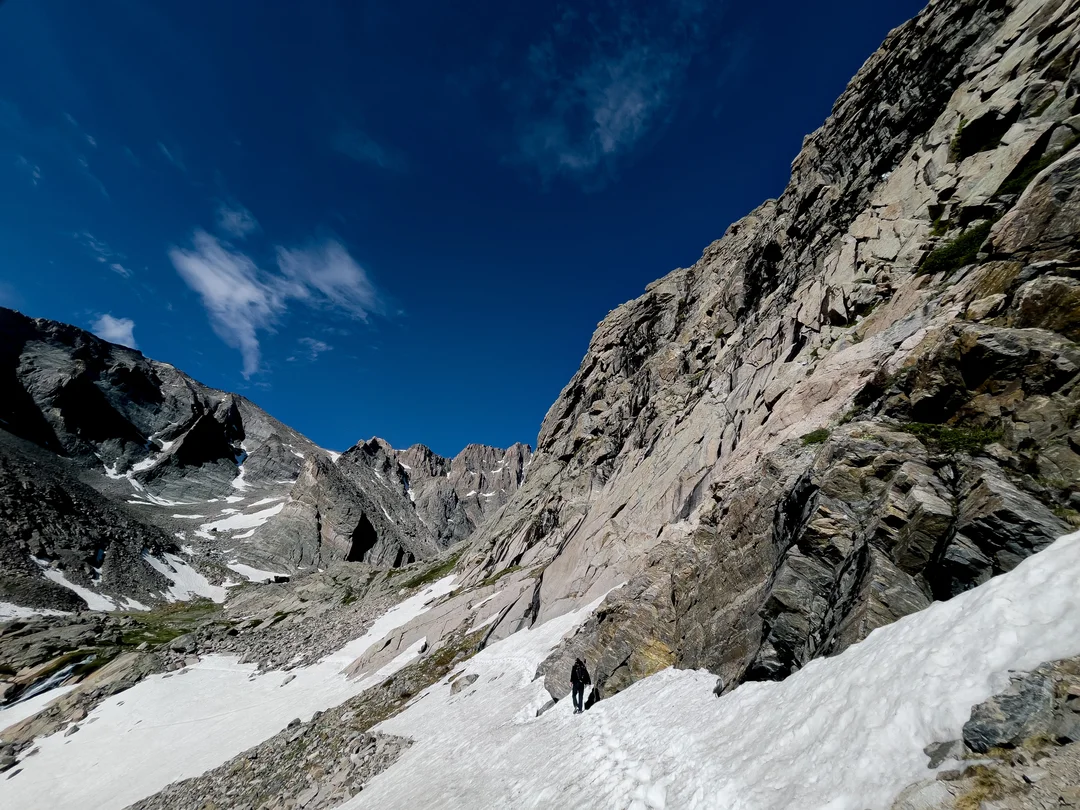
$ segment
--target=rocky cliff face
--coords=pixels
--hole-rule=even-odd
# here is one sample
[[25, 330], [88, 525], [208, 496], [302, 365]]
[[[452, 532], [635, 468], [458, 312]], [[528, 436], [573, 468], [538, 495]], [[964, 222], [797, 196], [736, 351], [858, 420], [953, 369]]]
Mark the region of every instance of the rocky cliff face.
[[[854, 78], [822, 128], [805, 140], [785, 192], [730, 227], [693, 267], [672, 272], [600, 323], [581, 366], [544, 420], [528, 479], [498, 515], [476, 532], [462, 568], [472, 584], [503, 574], [505, 590], [518, 594], [498, 616], [491, 638], [551, 618], [625, 583], [547, 666], [562, 673], [578, 653], [593, 661], [608, 694], [664, 666], [710, 667], [728, 681], [782, 677], [814, 657], [836, 653], [879, 626], [1011, 568], [1080, 519], [1080, 347], [1076, 343], [1080, 318], [1080, 148], [1080, 2], [941, 0], [893, 32]], [[569, 689], [559, 678], [548, 685], [556, 695]]]
[[[204, 386], [173, 367], [96, 338], [80, 329], [0, 309], [0, 375], [5, 393], [0, 406], [0, 524], [4, 531], [1, 600], [33, 607], [70, 608], [84, 603], [69, 585], [148, 603], [159, 599], [171, 582], [146, 556], [175, 553], [201, 567], [211, 583], [233, 578], [305, 571], [339, 561], [360, 561], [383, 567], [396, 567], [431, 557], [470, 534], [486, 514], [500, 506], [520, 483], [530, 452], [523, 444], [506, 451], [472, 445], [451, 461], [420, 447], [398, 452], [379, 439], [360, 443], [339, 457], [320, 448], [243, 397]], [[416, 461], [415, 473], [398, 458]]]

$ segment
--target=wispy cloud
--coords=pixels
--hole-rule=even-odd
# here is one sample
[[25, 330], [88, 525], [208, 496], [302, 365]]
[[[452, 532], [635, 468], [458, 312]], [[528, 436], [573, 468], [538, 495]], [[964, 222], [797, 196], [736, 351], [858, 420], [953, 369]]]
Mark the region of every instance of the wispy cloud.
[[238, 203], [227, 203], [223, 202], [219, 204], [216, 214], [217, 225], [223, 232], [236, 239], [242, 239], [260, 229], [259, 223], [251, 212], [246, 208]]
[[159, 151], [165, 159], [181, 172], [187, 172], [187, 169], [180, 155], [179, 149], [175, 147], [170, 148], [160, 141], [156, 142]]
[[407, 167], [407, 162], [404, 155], [400, 151], [381, 145], [364, 132], [354, 129], [345, 129], [338, 132], [333, 138], [333, 146], [335, 150], [358, 162], [373, 165], [383, 169], [394, 171], [404, 171]]
[[126, 255], [114, 250], [105, 242], [97, 238], [91, 233], [84, 231], [74, 233], [73, 236], [91, 252], [99, 263], [106, 265], [109, 269], [126, 278], [131, 277], [134, 273], [120, 262], [126, 261]]
[[297, 249], [277, 248], [277, 261], [279, 269], [295, 289], [302, 291], [295, 296], [317, 304], [322, 303], [342, 310], [361, 320], [367, 320], [368, 313], [381, 312], [381, 305], [375, 289], [364, 270], [352, 258], [348, 252], [339, 242], [331, 240]]
[[28, 160], [25, 156], [19, 155], [16, 160], [16, 166], [28, 174], [33, 185], [37, 186], [42, 176], [40, 167]]
[[[310, 337], [302, 337], [298, 342], [305, 347], [305, 352], [309, 360], [313, 362], [317, 360], [320, 354], [332, 350], [333, 346], [323, 341]], [[294, 357], [289, 359], [297, 359]]]
[[260, 371], [261, 359], [258, 332], [272, 330], [292, 300], [310, 305], [337, 308], [361, 319], [381, 309], [377, 294], [366, 274], [340, 243], [331, 240], [310, 247], [294, 249], [277, 248], [277, 272], [261, 269], [251, 257], [223, 243], [202, 229], [195, 231], [190, 248], [173, 247], [169, 251], [170, 260], [185, 282], [200, 295], [215, 333], [228, 345], [239, 350], [243, 359], [243, 376], [248, 377]]
[[664, 128], [678, 99], [691, 61], [704, 42], [702, 19], [706, 5], [692, 0], [668, 0], [645, 6], [632, 5], [624, 0], [615, 0], [601, 11], [584, 16], [565, 9], [550, 31], [528, 50], [526, 69], [522, 77], [504, 84], [518, 110], [517, 159], [535, 167], [546, 181], [557, 174], [586, 179], [613, 172], [617, 160], [641, 147], [646, 138]]
[[92, 325], [92, 331], [99, 337], [107, 341], [128, 347], [132, 349], [138, 349], [133, 333], [135, 322], [128, 318], [117, 318], [107, 313], [97, 318]]
[[69, 113], [64, 113], [64, 117], [67, 122], [88, 145], [95, 148], [97, 147], [97, 141], [94, 137], [84, 130], [77, 120]]

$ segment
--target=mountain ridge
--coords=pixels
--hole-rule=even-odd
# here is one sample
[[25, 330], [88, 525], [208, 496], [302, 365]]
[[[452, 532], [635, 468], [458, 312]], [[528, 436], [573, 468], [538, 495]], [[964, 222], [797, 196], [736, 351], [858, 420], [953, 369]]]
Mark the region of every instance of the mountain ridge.
[[[7, 391], [0, 429], [28, 443], [17, 448], [21, 464], [34, 463], [32, 445], [73, 465], [70, 474], [96, 490], [104, 500], [131, 514], [127, 556], [135, 570], [132, 594], [114, 589], [106, 598], [133, 597], [141, 604], [151, 601], [164, 580], [151, 563], [140, 564], [137, 534], [144, 531], [153, 556], [168, 552], [205, 571], [205, 596], [239, 572], [259, 576], [290, 575], [338, 560], [358, 560], [394, 568], [431, 557], [464, 538], [519, 485], [532, 450], [525, 444], [504, 450], [471, 444], [450, 460], [428, 451], [428, 465], [442, 470], [446, 478], [406, 471], [398, 459], [418, 459], [426, 449], [396, 450], [381, 439], [362, 441], [340, 454], [322, 449], [245, 397], [205, 386], [172, 366], [67, 325], [0, 308], [0, 373]], [[100, 586], [94, 558], [108, 556], [100, 547], [68, 559], [60, 533], [52, 529], [49, 544], [32, 540], [43, 554], [35, 565], [9, 564], [30, 578], [56, 576], [55, 566], [72, 569], [73, 584], [92, 590]], [[38, 608], [71, 607], [54, 588], [43, 586], [55, 599], [26, 606]], [[116, 577], [104, 580], [106, 588], [124, 582]], [[14, 585], [0, 599], [16, 600]], [[7, 518], [28, 527], [28, 516]], [[506, 472], [488, 486], [496, 470]]]

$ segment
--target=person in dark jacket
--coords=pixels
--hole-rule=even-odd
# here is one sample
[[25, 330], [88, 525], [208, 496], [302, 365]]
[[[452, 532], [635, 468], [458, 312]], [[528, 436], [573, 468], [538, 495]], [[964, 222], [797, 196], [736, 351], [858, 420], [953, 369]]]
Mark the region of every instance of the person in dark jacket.
[[582, 713], [583, 709], [584, 687], [592, 683], [586, 667], [585, 663], [581, 658], [577, 658], [572, 668], [571, 675], [572, 693], [572, 697], [574, 708], [574, 714]]

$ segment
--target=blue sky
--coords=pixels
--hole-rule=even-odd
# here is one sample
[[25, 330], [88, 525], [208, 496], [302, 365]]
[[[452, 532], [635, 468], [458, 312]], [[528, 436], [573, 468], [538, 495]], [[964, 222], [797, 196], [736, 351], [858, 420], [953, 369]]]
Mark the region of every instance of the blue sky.
[[728, 224], [782, 189], [803, 136], [821, 124], [847, 81], [891, 29], [922, 8], [912, 0], [728, 3], [681, 0], [531, 3], [322, 0], [308, 3], [253, 0], [6, 0], [0, 11], [0, 305], [82, 326], [175, 365], [207, 384], [243, 393], [320, 444], [339, 450], [375, 434], [402, 448], [418, 441], [451, 455], [468, 443], [534, 443], [541, 419], [579, 364], [597, 321], [673, 268], [691, 265]]

